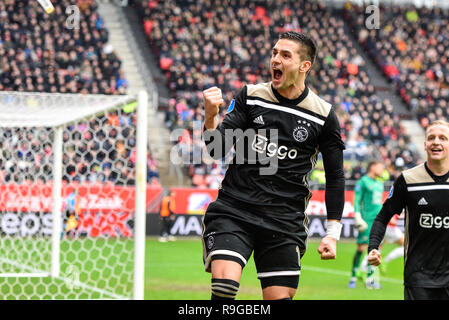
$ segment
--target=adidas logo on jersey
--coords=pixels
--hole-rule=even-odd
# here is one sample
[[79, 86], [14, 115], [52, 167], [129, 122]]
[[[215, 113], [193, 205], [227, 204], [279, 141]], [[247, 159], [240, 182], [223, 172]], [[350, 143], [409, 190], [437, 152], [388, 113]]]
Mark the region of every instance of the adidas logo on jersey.
[[252, 121], [255, 123], [263, 125], [265, 124], [263, 119], [262, 115], [261, 115], [257, 117]]
[[424, 197], [423, 197], [418, 201], [418, 205], [428, 205], [428, 204]]

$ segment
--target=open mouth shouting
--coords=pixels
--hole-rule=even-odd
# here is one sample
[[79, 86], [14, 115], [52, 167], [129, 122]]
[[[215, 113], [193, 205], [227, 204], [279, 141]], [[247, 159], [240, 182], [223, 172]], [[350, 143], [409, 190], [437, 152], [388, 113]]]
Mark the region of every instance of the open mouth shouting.
[[276, 67], [272, 67], [272, 78], [274, 83], [279, 84], [281, 83], [283, 75], [283, 73], [281, 69]]

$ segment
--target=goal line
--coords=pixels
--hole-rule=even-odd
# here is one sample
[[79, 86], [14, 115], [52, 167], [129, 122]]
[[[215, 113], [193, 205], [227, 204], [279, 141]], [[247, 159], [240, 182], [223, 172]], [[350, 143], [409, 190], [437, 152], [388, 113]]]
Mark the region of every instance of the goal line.
[[[10, 278], [15, 277], [37, 278], [41, 278], [50, 277], [50, 272], [46, 272], [42, 270], [25, 265], [16, 261], [0, 257], [0, 262], [6, 263], [10, 265], [21, 269], [28, 272], [20, 273], [0, 273], [0, 277]], [[78, 287], [95, 292], [102, 294], [100, 295], [111, 297], [111, 299], [127, 300], [131, 299], [130, 297], [122, 296], [106, 290], [100, 289], [82, 282], [67, 277], [57, 276], [52, 278], [56, 280], [63, 281], [67, 286]]]

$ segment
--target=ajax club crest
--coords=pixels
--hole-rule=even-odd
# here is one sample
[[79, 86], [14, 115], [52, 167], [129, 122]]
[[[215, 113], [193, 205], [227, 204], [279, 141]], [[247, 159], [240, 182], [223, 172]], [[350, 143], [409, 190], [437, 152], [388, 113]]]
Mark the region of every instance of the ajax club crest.
[[299, 142], [304, 142], [308, 137], [308, 132], [306, 128], [302, 126], [299, 126], [294, 129], [293, 134], [294, 139]]
[[214, 247], [215, 240], [214, 242], [214, 238], [213, 236], [209, 236], [207, 240], [207, 245], [208, 249], [212, 249], [213, 245]]

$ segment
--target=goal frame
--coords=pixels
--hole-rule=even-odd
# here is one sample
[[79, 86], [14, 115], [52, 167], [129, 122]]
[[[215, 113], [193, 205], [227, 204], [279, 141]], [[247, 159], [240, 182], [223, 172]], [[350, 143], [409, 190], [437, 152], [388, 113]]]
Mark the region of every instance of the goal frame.
[[[53, 167], [52, 212], [51, 259], [50, 272], [0, 273], [0, 277], [47, 277], [58, 278], [60, 274], [60, 251], [62, 224], [62, 216], [61, 211], [63, 202], [62, 195], [63, 161], [63, 131], [65, 126], [77, 121], [81, 121], [96, 114], [101, 114], [120, 105], [137, 102], [136, 145], [136, 167], [135, 190], [134, 238], [133, 285], [133, 300], [144, 300], [145, 245], [146, 207], [147, 149], [147, 138], [148, 130], [147, 126], [148, 102], [148, 95], [145, 90], [141, 90], [136, 97], [129, 95], [117, 97], [117, 103], [111, 105], [106, 103], [89, 112], [83, 111], [75, 114], [65, 121], [54, 121], [54, 117], [43, 119], [27, 119], [24, 126], [20, 126], [20, 112], [12, 114], [6, 114], [0, 115], [0, 127], [52, 127], [55, 131], [52, 148], [54, 156]], [[44, 99], [52, 94], [38, 93], [8, 92], [3, 92], [0, 98], [4, 95], [16, 95], [20, 97], [32, 96]], [[65, 94], [66, 97], [95, 98], [110, 98], [110, 96], [95, 95]], [[61, 98], [64, 94], [54, 94]]]

